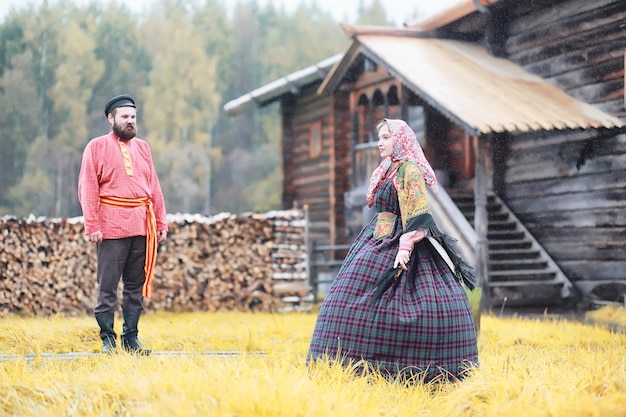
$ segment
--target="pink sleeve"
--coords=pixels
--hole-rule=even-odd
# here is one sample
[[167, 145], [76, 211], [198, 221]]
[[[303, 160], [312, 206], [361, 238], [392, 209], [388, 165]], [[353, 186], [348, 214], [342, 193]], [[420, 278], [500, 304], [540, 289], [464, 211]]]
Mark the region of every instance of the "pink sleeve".
[[158, 178], [153, 166], [153, 174], [152, 183], [153, 187], [152, 191], [152, 195], [158, 231], [168, 231], [167, 217], [165, 208], [164, 199]]
[[151, 187], [151, 196], [157, 224], [157, 231], [168, 231], [167, 216], [164, 202], [164, 198], [156, 170], [152, 160], [151, 149], [147, 147], [148, 154], [150, 159], [151, 175], [150, 183]]
[[404, 233], [400, 238], [399, 250], [406, 250], [410, 252], [412, 249], [414, 244], [420, 241], [425, 237], [427, 233], [427, 229], [421, 229], [410, 232]]
[[89, 143], [85, 148], [81, 165], [78, 184], [78, 198], [81, 205], [84, 219], [85, 234], [90, 234], [101, 230], [99, 222], [99, 203], [100, 191], [97, 167], [93, 157], [93, 143]]

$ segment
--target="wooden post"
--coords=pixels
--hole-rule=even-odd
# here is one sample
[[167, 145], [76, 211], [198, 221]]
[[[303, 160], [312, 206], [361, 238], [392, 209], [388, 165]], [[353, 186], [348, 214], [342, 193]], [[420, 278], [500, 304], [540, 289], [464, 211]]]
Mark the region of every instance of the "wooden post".
[[487, 231], [488, 227], [487, 198], [488, 179], [486, 162], [486, 149], [487, 143], [478, 137], [473, 137], [474, 150], [476, 155], [475, 170], [475, 177], [474, 198], [475, 202], [474, 225], [475, 230], [478, 237], [477, 244], [475, 251], [476, 267], [476, 275], [478, 286], [482, 289], [482, 293], [480, 303], [480, 311], [491, 311], [491, 305], [488, 274], [488, 248]]
[[306, 249], [307, 256], [306, 261], [306, 273], [309, 278], [309, 284], [312, 289], [315, 303], [317, 301], [318, 283], [317, 270], [313, 267], [314, 247], [314, 242], [311, 242], [310, 237], [309, 225], [310, 221], [309, 214], [309, 205], [304, 203], [303, 207], [304, 219], [305, 228], [304, 226], [304, 242]]
[[401, 115], [401, 119], [408, 123], [406, 124], [412, 125], [413, 120], [409, 120], [408, 89], [404, 85], [400, 83], [400, 97]]

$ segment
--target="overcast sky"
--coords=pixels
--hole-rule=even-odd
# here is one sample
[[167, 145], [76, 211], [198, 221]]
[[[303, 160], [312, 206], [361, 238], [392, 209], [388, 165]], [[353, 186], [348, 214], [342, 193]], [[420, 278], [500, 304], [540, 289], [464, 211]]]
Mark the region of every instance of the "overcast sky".
[[[420, 10], [420, 14], [429, 14], [439, 11], [447, 4], [458, 2], [460, 0], [381, 0], [381, 3], [388, 9], [388, 15], [399, 27], [404, 21], [411, 20], [414, 9]], [[258, 0], [259, 3], [274, 2], [277, 6], [284, 5], [288, 11], [301, 2], [309, 4], [316, 3], [320, 9], [331, 11], [338, 21], [353, 22], [356, 18], [358, 8], [359, 0]], [[42, 0], [0, 0], [0, 21], [3, 21], [5, 16], [11, 8], [19, 8], [27, 4], [39, 4]], [[124, 3], [134, 10], [140, 12], [149, 7], [154, 0], [127, 0]], [[234, 3], [234, 0], [223, 0], [223, 4]], [[372, 0], [363, 0], [367, 6]], [[116, 0], [98, 0], [103, 2], [114, 1]], [[82, 2], [87, 0], [74, 0], [77, 2]], [[56, 0], [48, 0], [52, 3]]]

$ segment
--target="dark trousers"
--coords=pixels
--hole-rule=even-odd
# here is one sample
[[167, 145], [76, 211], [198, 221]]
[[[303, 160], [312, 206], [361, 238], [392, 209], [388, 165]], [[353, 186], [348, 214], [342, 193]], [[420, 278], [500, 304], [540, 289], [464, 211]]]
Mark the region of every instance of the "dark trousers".
[[146, 252], [146, 236], [136, 236], [127, 238], [102, 240], [97, 246], [97, 273], [98, 291], [97, 300], [94, 310], [95, 314], [114, 311], [117, 307], [118, 303], [117, 289], [121, 277], [123, 284], [122, 309], [126, 311], [135, 310], [143, 310], [143, 304], [142, 287], [145, 281], [145, 274], [144, 267]]

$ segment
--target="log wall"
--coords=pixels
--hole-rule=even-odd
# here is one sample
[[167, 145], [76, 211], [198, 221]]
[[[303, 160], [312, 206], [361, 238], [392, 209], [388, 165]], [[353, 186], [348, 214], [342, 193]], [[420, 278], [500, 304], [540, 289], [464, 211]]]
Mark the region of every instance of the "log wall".
[[[308, 258], [305, 242], [305, 218], [301, 211], [292, 210], [239, 216], [224, 214], [209, 218], [200, 216], [168, 216], [170, 232], [167, 240], [159, 246], [152, 298], [146, 300], [146, 310], [187, 311], [209, 311], [230, 310], [253, 311], [290, 311], [311, 309], [313, 298], [308, 282], [307, 264]], [[82, 219], [41, 220], [5, 218], [0, 221], [0, 315], [16, 313], [27, 315], [80, 314], [91, 314], [96, 297], [96, 246], [85, 239]]]
[[[331, 243], [336, 235], [335, 228], [342, 228], [343, 216], [343, 194], [338, 198], [336, 194], [342, 190], [335, 188], [337, 184], [341, 185], [345, 184], [346, 169], [337, 168], [338, 164], [345, 166], [345, 149], [335, 149], [335, 120], [332, 112], [334, 103], [331, 97], [315, 94], [316, 86], [311, 86], [298, 97], [289, 96], [282, 101], [283, 137], [282, 141], [283, 161], [283, 208], [307, 206], [309, 215], [309, 236], [312, 241], [327, 243]], [[317, 127], [321, 133], [321, 146], [316, 154], [310, 145], [311, 127]], [[341, 152], [337, 156], [336, 151]]]
[[[562, 268], [568, 277], [586, 292], [603, 282], [626, 281], [626, 149], [626, 135], [599, 131], [569, 133], [547, 132], [542, 134], [518, 135], [508, 139], [507, 153], [501, 162], [506, 164], [506, 169], [496, 170], [504, 176], [493, 180], [504, 183], [504, 199]], [[571, 0], [558, 2], [544, 9], [524, 10], [520, 1], [509, 12], [508, 38], [505, 43], [507, 57], [532, 72], [557, 85], [570, 95], [595, 106], [626, 121], [624, 102], [624, 57], [626, 41], [626, 2], [619, 0]]]

